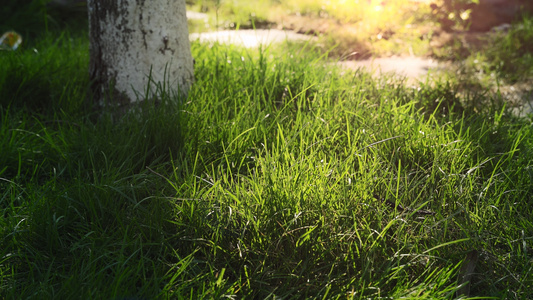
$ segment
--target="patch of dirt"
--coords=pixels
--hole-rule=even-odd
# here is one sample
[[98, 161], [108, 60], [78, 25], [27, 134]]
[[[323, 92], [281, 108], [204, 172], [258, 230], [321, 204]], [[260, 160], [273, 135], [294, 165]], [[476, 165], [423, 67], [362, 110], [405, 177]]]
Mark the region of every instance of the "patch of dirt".
[[502, 99], [506, 102], [508, 107], [514, 115], [521, 117], [525, 117], [533, 114], [533, 80], [528, 80], [527, 82], [523, 82], [510, 85], [504, 85], [493, 89], [493, 93], [499, 93]]
[[343, 59], [354, 60], [368, 59], [372, 56], [371, 43], [358, 37], [358, 29], [355, 24], [343, 23], [336, 19], [325, 17], [314, 17], [292, 14], [294, 15], [283, 15], [278, 17], [275, 21], [278, 29], [295, 31], [297, 33], [333, 39], [334, 38], [342, 39], [342, 46], [332, 52]]
[[439, 59], [445, 58], [447, 60], [461, 60], [466, 58], [472, 53], [480, 50], [486, 47], [490, 42], [490, 38], [491, 32], [478, 32], [460, 31], [448, 32], [441, 30], [436, 30], [433, 34], [430, 43], [430, 50], [428, 53], [429, 56]]
[[190, 40], [197, 40], [201, 42], [215, 42], [238, 45], [250, 48], [258, 47], [261, 45], [268, 45], [272, 43], [279, 43], [288, 40], [299, 40], [301, 41], [316, 40], [314, 37], [307, 35], [296, 33], [292, 31], [273, 29], [270, 30], [260, 29], [254, 30], [228, 30], [200, 33], [194, 33], [189, 36]]
[[356, 70], [360, 68], [373, 74], [378, 76], [384, 74], [395, 74], [406, 78], [406, 83], [415, 85], [420, 80], [424, 80], [427, 76], [439, 74], [440, 72], [445, 71], [447, 67], [446, 63], [440, 63], [435, 60], [429, 58], [413, 57], [391, 57], [370, 59], [354, 61], [341, 61], [337, 63], [343, 67]]
[[488, 31], [495, 27], [505, 23], [511, 23], [515, 21], [520, 17], [522, 13], [533, 12], [533, 5], [530, 0], [480, 0], [478, 5], [473, 8], [470, 18], [471, 23], [470, 27], [470, 31]]

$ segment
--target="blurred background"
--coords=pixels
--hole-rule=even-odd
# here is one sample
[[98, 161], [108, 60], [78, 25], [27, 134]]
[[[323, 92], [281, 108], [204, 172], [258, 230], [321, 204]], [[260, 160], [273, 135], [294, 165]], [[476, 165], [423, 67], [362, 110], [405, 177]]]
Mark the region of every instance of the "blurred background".
[[[370, 57], [400, 55], [430, 56], [443, 59], [458, 59], [466, 57], [470, 51], [483, 46], [488, 32], [507, 30], [513, 22], [517, 22], [533, 11], [533, 4], [526, 0], [343, 0], [258, 0], [254, 1], [240, 0], [186, 0], [189, 18], [189, 28], [191, 32], [243, 29], [283, 29], [321, 38], [320, 43], [326, 49], [335, 48], [331, 54], [346, 59], [362, 59]], [[31, 43], [31, 38], [45, 31], [63, 30], [66, 26], [73, 31], [83, 31], [87, 29], [87, 18], [86, 1], [78, 0], [22, 0], [18, 1], [5, 1], [0, 12], [0, 32], [13, 30], [28, 38], [24, 40]]]

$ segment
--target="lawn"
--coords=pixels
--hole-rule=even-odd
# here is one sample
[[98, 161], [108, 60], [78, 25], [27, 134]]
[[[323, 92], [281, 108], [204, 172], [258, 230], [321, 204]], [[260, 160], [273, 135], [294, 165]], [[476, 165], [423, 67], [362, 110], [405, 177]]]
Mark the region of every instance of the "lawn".
[[[145, 103], [119, 118], [111, 111], [95, 112], [86, 98], [88, 86], [88, 45], [87, 31], [63, 29], [31, 34], [35, 38], [17, 51], [0, 51], [0, 299], [181, 299], [224, 298], [245, 299], [362, 299], [373, 298], [448, 299], [465, 298], [533, 299], [533, 128], [531, 115], [519, 118], [509, 112], [500, 94], [477, 88], [465, 94], [463, 82], [450, 78], [408, 86], [401, 77], [383, 76], [377, 79], [364, 72], [342, 70], [333, 65], [321, 47], [298, 43], [252, 49], [223, 45], [192, 44], [196, 81], [185, 103], [160, 90], [161, 105]], [[529, 51], [509, 53], [512, 43], [487, 56], [487, 65], [499, 58], [530, 59]], [[512, 38], [521, 38], [530, 31], [518, 30]]]

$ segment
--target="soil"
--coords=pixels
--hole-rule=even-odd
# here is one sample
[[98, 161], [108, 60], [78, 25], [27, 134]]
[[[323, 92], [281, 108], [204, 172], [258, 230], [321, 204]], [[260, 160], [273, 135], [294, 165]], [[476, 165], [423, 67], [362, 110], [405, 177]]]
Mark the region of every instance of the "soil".
[[406, 84], [416, 85], [420, 80], [424, 81], [429, 76], [437, 75], [446, 70], [448, 63], [440, 62], [430, 58], [426, 58], [410, 56], [404, 57], [395, 56], [391, 57], [386, 57], [353, 61], [341, 61], [337, 63], [346, 68], [356, 70], [361, 68], [377, 76], [385, 74], [396, 75], [406, 79]]
[[198, 40], [202, 42], [215, 42], [239, 45], [250, 48], [258, 47], [261, 45], [267, 45], [273, 43], [280, 43], [287, 40], [300, 41], [308, 41], [317, 40], [314, 37], [307, 35], [297, 33], [292, 31], [275, 29], [265, 30], [267, 29], [258, 29], [254, 30], [247, 29], [243, 30], [225, 30], [212, 32], [198, 33], [194, 33], [190, 34], [190, 40]]

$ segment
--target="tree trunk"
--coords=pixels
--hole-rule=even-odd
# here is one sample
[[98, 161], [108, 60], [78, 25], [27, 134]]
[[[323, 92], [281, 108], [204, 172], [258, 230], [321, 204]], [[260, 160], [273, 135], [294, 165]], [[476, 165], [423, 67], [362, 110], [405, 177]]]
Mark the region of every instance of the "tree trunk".
[[[92, 97], [100, 107], [106, 103], [123, 105], [153, 97], [157, 85], [164, 87], [166, 91], [185, 97], [194, 79], [193, 62], [190, 49], [185, 0], [160, 0], [156, 1], [138, 0], [88, 0], [90, 47], [90, 63], [89, 67]], [[148, 86], [150, 91], [146, 93]]]

